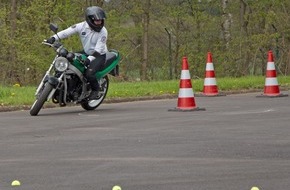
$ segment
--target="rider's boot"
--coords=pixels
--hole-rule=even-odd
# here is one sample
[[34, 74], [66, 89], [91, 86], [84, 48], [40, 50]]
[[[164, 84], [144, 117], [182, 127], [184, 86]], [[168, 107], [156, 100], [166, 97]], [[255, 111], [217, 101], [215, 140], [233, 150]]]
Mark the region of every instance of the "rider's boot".
[[97, 99], [99, 95], [99, 91], [93, 90], [92, 90], [88, 98], [89, 100], [93, 100]]

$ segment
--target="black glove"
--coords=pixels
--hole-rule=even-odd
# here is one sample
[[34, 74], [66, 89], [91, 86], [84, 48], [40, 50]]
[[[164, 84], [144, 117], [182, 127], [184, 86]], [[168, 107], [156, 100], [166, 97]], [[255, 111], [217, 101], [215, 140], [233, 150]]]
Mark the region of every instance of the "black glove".
[[55, 42], [55, 38], [53, 37], [51, 37], [47, 39], [46, 42], [50, 44], [53, 44]]
[[91, 61], [87, 58], [84, 62], [84, 64], [87, 68], [89, 66], [90, 62]]

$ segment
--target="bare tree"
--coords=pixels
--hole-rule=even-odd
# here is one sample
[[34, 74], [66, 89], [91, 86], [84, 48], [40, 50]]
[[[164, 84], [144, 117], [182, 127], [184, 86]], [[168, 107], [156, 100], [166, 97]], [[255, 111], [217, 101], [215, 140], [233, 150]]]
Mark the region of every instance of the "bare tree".
[[9, 49], [9, 62], [10, 62], [8, 70], [8, 77], [11, 79], [17, 79], [19, 83], [20, 82], [18, 77], [14, 76], [17, 75], [16, 66], [16, 51], [15, 46], [14, 44], [16, 35], [17, 27], [17, 0], [12, 0], [11, 3], [11, 10], [10, 19], [11, 17], [10, 24], [10, 41], [11, 43]]
[[222, 20], [222, 30], [223, 38], [225, 42], [227, 50], [229, 48], [229, 44], [231, 39], [231, 34], [230, 32], [232, 20], [232, 14], [228, 12], [227, 13], [227, 8], [229, 1], [227, 0], [222, 0], [222, 12], [223, 10], [222, 18], [223, 22]]
[[149, 25], [150, 17], [149, 13], [150, 7], [150, 0], [146, 0], [144, 10], [142, 17], [143, 33], [143, 41], [142, 39], [143, 49], [142, 65], [141, 74], [141, 80], [146, 80], [147, 78], [147, 73], [148, 55], [148, 39]]

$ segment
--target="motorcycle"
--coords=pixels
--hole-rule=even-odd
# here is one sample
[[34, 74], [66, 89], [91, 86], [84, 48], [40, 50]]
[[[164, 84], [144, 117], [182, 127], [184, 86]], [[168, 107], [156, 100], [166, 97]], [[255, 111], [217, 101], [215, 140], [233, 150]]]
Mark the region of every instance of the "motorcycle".
[[[46, 72], [35, 92], [36, 99], [30, 109], [30, 115], [35, 116], [37, 115], [45, 103], [51, 100], [54, 104], [58, 104], [62, 107], [70, 103], [80, 104], [83, 109], [88, 110], [94, 110], [102, 104], [107, 94], [109, 86], [109, 79], [108, 75], [117, 76], [119, 75], [119, 69], [120, 55], [118, 51], [114, 50], [109, 50], [106, 54], [106, 60], [104, 69], [96, 73], [100, 89], [97, 99], [89, 100], [88, 97], [91, 91], [91, 87], [84, 76], [85, 68], [84, 61], [86, 58], [85, 54], [69, 52], [60, 41], [51, 44], [44, 41], [42, 44], [52, 47], [56, 51], [56, 55], [49, 68]], [[56, 35], [59, 28], [54, 24], [50, 24], [49, 27]]]

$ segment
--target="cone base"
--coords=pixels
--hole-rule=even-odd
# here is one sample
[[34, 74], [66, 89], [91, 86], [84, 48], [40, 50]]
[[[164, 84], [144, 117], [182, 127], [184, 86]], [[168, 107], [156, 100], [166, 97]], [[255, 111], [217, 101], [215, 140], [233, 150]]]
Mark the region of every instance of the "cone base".
[[204, 85], [202, 93], [203, 92], [205, 94], [218, 94], [218, 87], [215, 85], [206, 85], [208, 86]]
[[279, 85], [275, 85], [271, 86], [272, 85], [268, 86], [265, 86], [264, 89], [264, 94], [269, 95], [276, 95], [280, 94], [280, 92]]
[[270, 98], [283, 97], [287, 97], [288, 95], [289, 94], [285, 94], [279, 93], [281, 94], [262, 94], [255, 97], [266, 97]]
[[175, 107], [177, 108], [168, 109], [168, 111], [175, 111], [184, 112], [199, 111], [204, 111], [207, 109], [203, 108], [196, 107], [194, 108], [183, 108]]
[[194, 97], [188, 97], [184, 98], [178, 98], [178, 100], [177, 107], [187, 109], [195, 108], [196, 106]]

